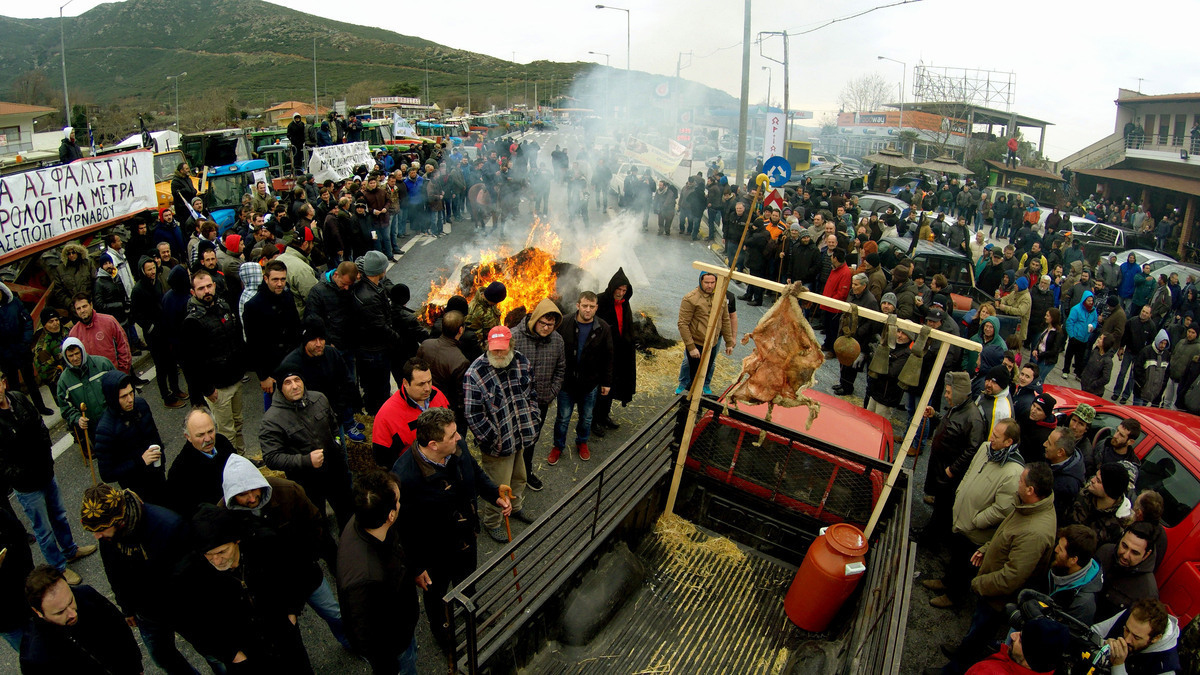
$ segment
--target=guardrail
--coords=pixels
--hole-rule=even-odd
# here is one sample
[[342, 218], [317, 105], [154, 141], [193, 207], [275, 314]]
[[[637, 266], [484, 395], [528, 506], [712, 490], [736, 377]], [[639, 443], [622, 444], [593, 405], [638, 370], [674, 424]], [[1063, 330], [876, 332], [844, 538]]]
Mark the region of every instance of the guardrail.
[[472, 673], [513, 638], [528, 619], [568, 580], [635, 508], [655, 483], [667, 474], [674, 453], [671, 443], [677, 416], [668, 413], [679, 405], [678, 399], [667, 406], [646, 426], [535, 522], [444, 597], [450, 605], [456, 633], [456, 660], [460, 669]]

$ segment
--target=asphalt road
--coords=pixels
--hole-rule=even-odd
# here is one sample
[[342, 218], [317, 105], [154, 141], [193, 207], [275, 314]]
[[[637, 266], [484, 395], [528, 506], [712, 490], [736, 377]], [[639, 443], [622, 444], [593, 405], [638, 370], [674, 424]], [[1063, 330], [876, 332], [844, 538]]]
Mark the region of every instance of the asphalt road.
[[[691, 266], [692, 261], [722, 262], [717, 253], [704, 244], [676, 234], [666, 237], [655, 235], [655, 223], [643, 234], [639, 216], [591, 211], [588, 224], [565, 217], [565, 189], [554, 187], [547, 220], [563, 242], [557, 258], [578, 263], [587, 258], [584, 267], [596, 278], [599, 293], [617, 267], [623, 267], [633, 286], [632, 307], [651, 316], [665, 338], [679, 338], [675, 324], [680, 298], [697, 285], [698, 273]], [[422, 303], [430, 289], [440, 289], [447, 278], [455, 279], [462, 263], [477, 261], [482, 252], [506, 246], [514, 252], [526, 246], [531, 216], [528, 204], [521, 204], [521, 219], [506, 226], [503, 232], [477, 230], [470, 221], [455, 221], [447, 237], [409, 236], [404, 241], [405, 255], [389, 269], [388, 278], [411, 287], [414, 307]], [[936, 647], [941, 641], [965, 634], [971, 609], [949, 612], [928, 607], [926, 591], [917, 584], [913, 592], [904, 661], [906, 673], [942, 663]], [[614, 449], [672, 395], [677, 351], [658, 357], [668, 363], [643, 362], [638, 368], [659, 373], [653, 378], [643, 371], [637, 396], [628, 407], [613, 409], [621, 429], [589, 443], [595, 460]], [[57, 416], [45, 419], [56, 441], [56, 473], [77, 541], [90, 542], [92, 537], [77, 524], [81, 493], [93, 481], [78, 449], [66, 436]], [[599, 462], [584, 463], [572, 455], [554, 467], [546, 466], [551, 418], [535, 456], [535, 472], [547, 484], [543, 492], [527, 492], [527, 509], [540, 514], [567, 493]], [[299, 622], [314, 669], [320, 673], [368, 673], [367, 664], [341, 649], [318, 616], [307, 609]], [[183, 448], [182, 425], [185, 409], [164, 409], [152, 383], [145, 391], [170, 459]], [[262, 396], [252, 377], [244, 384], [244, 415], [248, 454], [258, 455], [257, 431], [262, 417]], [[420, 672], [446, 672], [423, 617], [418, 624]], [[568, 148], [575, 157], [579, 139], [570, 128], [550, 133], [528, 134], [524, 140], [537, 140], [544, 150], [540, 160], [549, 165], [549, 153], [557, 143]], [[88, 583], [112, 598], [98, 555], [71, 565]], [[923, 524], [931, 510], [919, 498], [927, 454], [915, 463], [914, 525]], [[739, 336], [752, 329], [769, 306], [757, 308], [738, 303]], [[827, 362], [817, 371], [815, 388], [828, 392], [838, 379], [837, 362]], [[731, 359], [719, 354], [718, 373], [736, 373], [739, 360], [750, 353], [750, 347], [738, 344]], [[15, 652], [0, 646], [0, 672], [18, 672]], [[937, 573], [940, 563], [922, 552], [918, 567], [920, 578]], [[480, 560], [491, 556], [500, 548], [485, 535], [481, 536]], [[179, 643], [196, 667], [206, 673], [204, 661], [180, 639]], [[135, 368], [148, 380], [153, 363], [144, 355]], [[866, 379], [858, 377], [855, 394], [861, 400]], [[145, 655], [146, 673], [160, 672]], [[1062, 382], [1056, 372], [1047, 380], [1053, 384], [1075, 384]], [[719, 391], [728, 384], [717, 377], [713, 389]], [[735, 285], [730, 288], [739, 294], [745, 290]], [[526, 526], [514, 521], [516, 532]]]

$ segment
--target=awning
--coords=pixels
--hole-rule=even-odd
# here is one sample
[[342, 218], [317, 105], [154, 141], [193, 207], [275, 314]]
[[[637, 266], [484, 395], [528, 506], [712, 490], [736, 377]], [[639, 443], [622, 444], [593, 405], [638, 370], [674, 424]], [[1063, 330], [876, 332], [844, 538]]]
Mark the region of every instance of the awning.
[[1090, 176], [1101, 179], [1122, 181], [1144, 186], [1166, 190], [1194, 196], [1200, 196], [1200, 179], [1177, 176], [1135, 169], [1099, 169], [1097, 170], [1078, 170], [1075, 174]]
[[1004, 163], [992, 160], [985, 160], [985, 163], [999, 172], [1019, 175], [1037, 179], [1061, 182], [1063, 179], [1059, 176], [1041, 169], [1021, 167], [1008, 167]]

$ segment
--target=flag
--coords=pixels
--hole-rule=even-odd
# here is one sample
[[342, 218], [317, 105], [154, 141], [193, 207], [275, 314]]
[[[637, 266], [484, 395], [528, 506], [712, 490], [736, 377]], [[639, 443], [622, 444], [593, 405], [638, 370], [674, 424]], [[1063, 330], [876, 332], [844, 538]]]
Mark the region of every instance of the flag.
[[88, 136], [90, 148], [91, 156], [96, 156], [96, 147], [94, 134], [94, 130], [91, 125], [89, 120], [88, 127]]

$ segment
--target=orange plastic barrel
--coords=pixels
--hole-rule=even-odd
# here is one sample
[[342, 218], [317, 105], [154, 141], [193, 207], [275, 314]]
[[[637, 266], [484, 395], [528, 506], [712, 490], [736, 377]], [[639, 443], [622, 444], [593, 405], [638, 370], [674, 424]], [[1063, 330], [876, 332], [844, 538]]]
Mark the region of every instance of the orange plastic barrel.
[[828, 527], [811, 545], [801, 566], [797, 572], [785, 598], [785, 612], [792, 622], [806, 631], [820, 632], [825, 630], [835, 615], [860, 582], [865, 572], [864, 556], [868, 548], [865, 538], [858, 528], [850, 524], [840, 523]]

